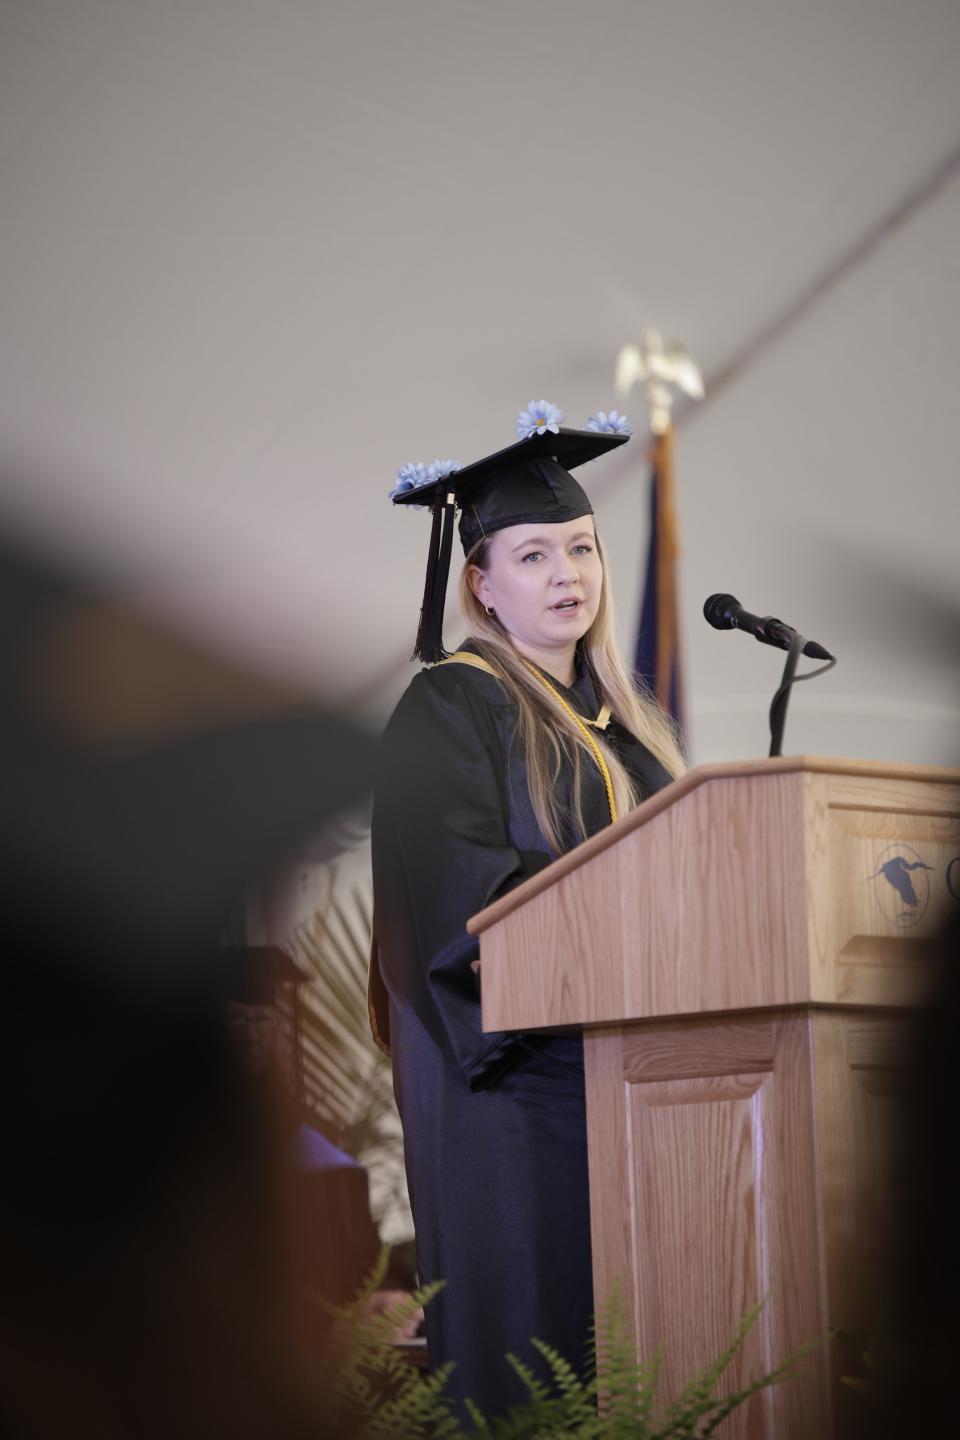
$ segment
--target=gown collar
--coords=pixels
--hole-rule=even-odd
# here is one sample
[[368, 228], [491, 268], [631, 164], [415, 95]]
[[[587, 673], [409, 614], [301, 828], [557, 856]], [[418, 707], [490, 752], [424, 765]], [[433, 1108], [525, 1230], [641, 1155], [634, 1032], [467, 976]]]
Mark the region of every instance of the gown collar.
[[[568, 687], [540, 667], [536, 667], [548, 682], [552, 686], [588, 721], [595, 722], [598, 713], [599, 703], [589, 666], [581, 647], [578, 646], [575, 657], [575, 677], [572, 685]], [[450, 658], [455, 659], [462, 654], [479, 656], [478, 649], [474, 642], [468, 638], [461, 644]]]

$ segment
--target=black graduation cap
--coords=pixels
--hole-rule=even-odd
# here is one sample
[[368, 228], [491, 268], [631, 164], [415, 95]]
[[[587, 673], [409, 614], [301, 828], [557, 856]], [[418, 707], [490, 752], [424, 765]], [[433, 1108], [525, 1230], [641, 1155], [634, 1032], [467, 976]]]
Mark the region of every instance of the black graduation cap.
[[460, 509], [459, 532], [465, 555], [482, 539], [508, 526], [532, 523], [560, 523], [594, 513], [587, 494], [569, 471], [626, 442], [630, 435], [560, 427], [557, 432], [543, 430], [469, 465], [393, 493], [394, 504], [431, 508], [433, 520], [420, 622], [413, 656], [434, 664], [446, 655], [442, 642], [443, 615], [451, 555], [454, 512]]

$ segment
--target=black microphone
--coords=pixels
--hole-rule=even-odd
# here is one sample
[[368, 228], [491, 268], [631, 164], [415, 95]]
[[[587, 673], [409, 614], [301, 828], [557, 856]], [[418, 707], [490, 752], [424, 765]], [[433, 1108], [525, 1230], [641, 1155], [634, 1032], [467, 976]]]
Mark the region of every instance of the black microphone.
[[[703, 608], [704, 617], [712, 627], [719, 629], [739, 629], [754, 636], [759, 641], [788, 651], [797, 632], [791, 627], [773, 616], [760, 617], [747, 611], [734, 596], [727, 594], [714, 594], [707, 598]], [[830, 661], [836, 658], [816, 642], [807, 640], [801, 653], [810, 658]]]

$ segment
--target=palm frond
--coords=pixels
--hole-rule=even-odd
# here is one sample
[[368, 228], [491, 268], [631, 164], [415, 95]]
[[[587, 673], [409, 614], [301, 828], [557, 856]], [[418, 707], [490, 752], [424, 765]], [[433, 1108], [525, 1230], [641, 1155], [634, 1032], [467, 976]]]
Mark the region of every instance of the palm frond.
[[393, 1241], [412, 1234], [403, 1158], [402, 1132], [393, 1094], [391, 1064], [372, 1043], [367, 1004], [367, 974], [371, 942], [372, 904], [369, 888], [354, 886], [341, 897], [333, 884], [323, 909], [296, 927], [291, 938], [294, 955], [309, 977], [301, 992], [301, 1033], [305, 1101], [321, 1130], [364, 1165], [370, 1176], [371, 1207], [377, 1224], [386, 1223]]

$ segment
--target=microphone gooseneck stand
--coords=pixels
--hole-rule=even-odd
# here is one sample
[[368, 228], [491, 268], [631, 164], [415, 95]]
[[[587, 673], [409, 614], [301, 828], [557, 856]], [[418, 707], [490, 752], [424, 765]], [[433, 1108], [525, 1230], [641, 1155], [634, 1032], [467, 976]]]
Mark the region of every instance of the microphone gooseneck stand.
[[[836, 658], [818, 642], [809, 641], [794, 629], [772, 615], [760, 616], [747, 611], [732, 594], [718, 593], [708, 597], [703, 608], [704, 617], [714, 629], [738, 629], [761, 642], [788, 651], [782, 678], [770, 706], [769, 721], [771, 736], [769, 757], [782, 755], [782, 742], [788, 704], [793, 684], [798, 681], [815, 678], [836, 665]], [[800, 654], [807, 654], [810, 658], [823, 659], [826, 663], [799, 676], [796, 672]]]
[[797, 664], [807, 642], [803, 636], [795, 631], [790, 640], [789, 648], [780, 685], [775, 693], [770, 706], [769, 719], [771, 737], [769, 757], [782, 755], [782, 742], [787, 710], [793, 684], [799, 681], [812, 679], [824, 673], [836, 665], [836, 658], [832, 656], [826, 663], [811, 671], [797, 675]]

